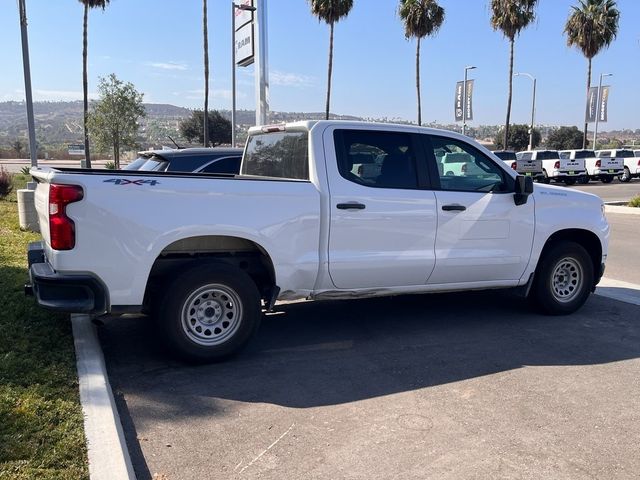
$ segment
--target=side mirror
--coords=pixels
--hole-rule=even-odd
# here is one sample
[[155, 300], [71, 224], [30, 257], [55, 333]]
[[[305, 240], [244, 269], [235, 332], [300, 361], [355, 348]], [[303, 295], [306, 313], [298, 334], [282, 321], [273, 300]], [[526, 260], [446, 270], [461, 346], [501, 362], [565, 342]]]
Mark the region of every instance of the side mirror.
[[528, 176], [518, 175], [515, 180], [514, 201], [515, 205], [522, 205], [527, 203], [528, 197], [531, 193], [532, 195], [534, 189], [532, 177]]

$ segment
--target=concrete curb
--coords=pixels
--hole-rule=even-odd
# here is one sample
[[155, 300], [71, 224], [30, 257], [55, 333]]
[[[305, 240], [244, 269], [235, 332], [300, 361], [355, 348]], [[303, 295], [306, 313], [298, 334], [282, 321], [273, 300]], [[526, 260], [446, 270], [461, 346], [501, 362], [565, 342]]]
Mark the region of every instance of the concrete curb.
[[634, 305], [640, 306], [640, 285], [622, 281], [607, 278], [603, 277], [598, 285], [596, 289], [595, 294]]
[[88, 454], [90, 480], [135, 480], [136, 478], [126, 444], [122, 427], [110, 385], [108, 381], [104, 359], [95, 328], [89, 315], [71, 315], [79, 381], [80, 398], [84, 415], [84, 423]]
[[[606, 203], [605, 206], [605, 213], [626, 214], [636, 215], [640, 215], [640, 208], [634, 207], [630, 207], [622, 206], [614, 204]], [[620, 203], [618, 202], [612, 202], [615, 203]]]

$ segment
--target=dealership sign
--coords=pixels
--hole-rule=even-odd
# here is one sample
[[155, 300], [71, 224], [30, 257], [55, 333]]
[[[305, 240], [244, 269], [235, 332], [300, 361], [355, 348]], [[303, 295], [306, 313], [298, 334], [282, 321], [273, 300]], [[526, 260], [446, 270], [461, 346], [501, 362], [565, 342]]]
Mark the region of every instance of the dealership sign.
[[254, 28], [253, 23], [254, 9], [253, 0], [243, 0], [237, 5], [250, 8], [251, 9], [245, 10], [236, 6], [234, 9], [235, 14], [234, 19], [234, 43], [236, 63], [239, 66], [246, 66], [251, 65], [254, 61]]

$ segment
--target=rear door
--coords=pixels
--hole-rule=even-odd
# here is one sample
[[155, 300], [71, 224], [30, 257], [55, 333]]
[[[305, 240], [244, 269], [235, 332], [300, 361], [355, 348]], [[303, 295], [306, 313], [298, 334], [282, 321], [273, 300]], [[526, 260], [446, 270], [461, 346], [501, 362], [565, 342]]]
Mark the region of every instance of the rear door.
[[[433, 135], [421, 135], [425, 148], [436, 190], [438, 225], [435, 250], [436, 254], [436, 265], [428, 284], [439, 284], [493, 281], [498, 283], [520, 279], [529, 261], [534, 231], [534, 201], [532, 197], [525, 205], [516, 206], [513, 198], [514, 180], [495, 161], [470, 144], [458, 139]], [[437, 158], [443, 152], [460, 152], [466, 154], [476, 168], [468, 170], [482, 173], [470, 175], [458, 175], [448, 176], [437, 173]]]
[[323, 137], [330, 194], [329, 272], [334, 285], [340, 289], [377, 288], [422, 285], [426, 283], [435, 265], [435, 244], [437, 224], [436, 200], [434, 192], [426, 189], [428, 179], [422, 150], [416, 135], [402, 131], [369, 129], [365, 130], [330, 127], [324, 132]]

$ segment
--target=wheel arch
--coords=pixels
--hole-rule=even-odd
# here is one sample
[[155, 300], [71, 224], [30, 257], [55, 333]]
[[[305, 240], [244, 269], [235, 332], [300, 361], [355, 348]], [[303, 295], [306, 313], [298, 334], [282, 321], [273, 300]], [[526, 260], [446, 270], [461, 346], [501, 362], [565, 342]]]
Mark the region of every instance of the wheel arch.
[[165, 281], [165, 279], [174, 276], [181, 270], [207, 262], [222, 262], [238, 268], [248, 274], [255, 283], [264, 299], [268, 299], [276, 286], [276, 273], [273, 260], [267, 249], [254, 240], [234, 235], [199, 235], [182, 238], [174, 241], [165, 246], [155, 258], [148, 276], [144, 296], [144, 303], [148, 306], [154, 288]]
[[580, 244], [587, 251], [592, 262], [594, 274], [594, 285], [591, 287], [594, 289], [600, 278], [601, 274], [602, 252], [603, 253], [602, 243], [597, 235], [591, 231], [579, 228], [562, 229], [555, 232], [547, 239], [541, 252], [536, 270], [536, 272], [539, 270], [541, 262], [544, 258], [547, 252], [555, 245], [561, 242], [566, 241], [574, 242]]

